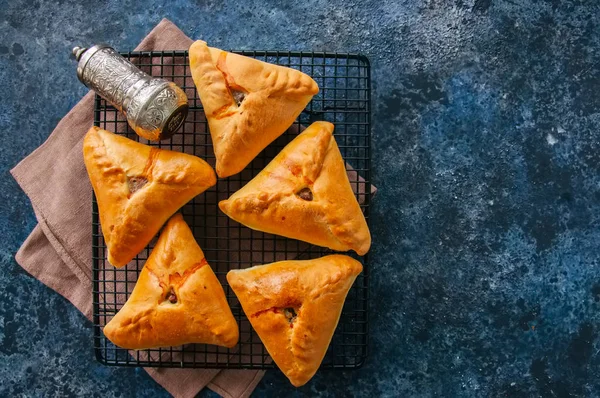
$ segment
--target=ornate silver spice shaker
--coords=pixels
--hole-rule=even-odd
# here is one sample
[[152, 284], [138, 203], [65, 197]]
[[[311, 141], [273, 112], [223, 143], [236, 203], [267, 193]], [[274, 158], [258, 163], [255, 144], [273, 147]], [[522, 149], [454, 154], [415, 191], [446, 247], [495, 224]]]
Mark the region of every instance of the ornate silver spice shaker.
[[73, 54], [78, 62], [77, 71], [78, 78], [83, 84], [92, 89], [126, 115], [129, 124], [134, 131], [143, 138], [154, 141], [170, 138], [183, 123], [188, 113], [188, 100], [186, 94], [174, 83], [161, 78], [152, 77], [136, 67], [108, 45], [100, 44], [88, 48], [74, 47]]

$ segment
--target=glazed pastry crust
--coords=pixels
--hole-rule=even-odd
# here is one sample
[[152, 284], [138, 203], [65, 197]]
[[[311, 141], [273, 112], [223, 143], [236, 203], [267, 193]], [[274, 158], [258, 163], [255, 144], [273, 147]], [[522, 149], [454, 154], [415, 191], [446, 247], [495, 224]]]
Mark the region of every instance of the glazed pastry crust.
[[[253, 179], [228, 199], [219, 203], [220, 209], [231, 218], [253, 229], [304, 241], [339, 251], [355, 250], [361, 256], [369, 251], [371, 238], [367, 223], [350, 185], [342, 157], [333, 135], [333, 124], [326, 122], [315, 122], [291, 142]], [[302, 192], [308, 188], [311, 192], [312, 200], [302, 199]]]
[[[191, 231], [180, 214], [176, 214], [169, 221], [162, 232], [156, 245], [143, 268], [130, 297], [123, 307], [104, 328], [104, 333], [108, 339], [118, 346], [129, 349], [140, 349], [173, 346], [191, 343], [201, 343], [232, 347], [237, 343], [239, 335], [238, 327], [229, 307], [222, 287], [206, 260]], [[171, 290], [176, 298], [176, 303], [169, 301]]]
[[128, 139], [93, 126], [84, 137], [83, 152], [84, 160], [89, 177], [97, 199], [102, 230], [108, 250], [108, 260], [114, 267], [122, 267], [130, 261], [146, 246], [172, 214], [195, 196], [216, 184], [216, 177], [212, 168], [200, 158], [187, 154], [154, 148]]
[[[269, 144], [289, 128], [294, 121], [318, 91], [318, 87], [315, 81], [307, 75], [297, 70], [272, 64], [207, 46], [204, 41], [195, 41], [189, 50], [191, 72], [207, 117], [216, 158], [216, 170], [219, 177], [224, 178], [240, 172]], [[235, 98], [241, 92], [245, 97], [239, 105]]]
[[[227, 279], [239, 300], [245, 313], [274, 361], [295, 387], [301, 386], [310, 380], [321, 364], [339, 320], [343, 305], [348, 292], [363, 267], [359, 262], [345, 255], [330, 255], [318, 259], [301, 261], [283, 261], [241, 270], [232, 270], [227, 275]], [[297, 318], [290, 322], [288, 307], [294, 309]]]

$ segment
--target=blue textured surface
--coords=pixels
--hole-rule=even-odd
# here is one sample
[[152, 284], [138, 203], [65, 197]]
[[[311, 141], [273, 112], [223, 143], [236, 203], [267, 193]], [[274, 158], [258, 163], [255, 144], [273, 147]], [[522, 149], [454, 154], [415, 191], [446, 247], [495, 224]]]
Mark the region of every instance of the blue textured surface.
[[[73, 63], [67, 56], [74, 45], [107, 42], [122, 50], [132, 49], [160, 19], [167, 16], [193, 38], [201, 38], [218, 47], [242, 49], [260, 48], [362, 52], [371, 58], [373, 69], [373, 182], [380, 188], [372, 209], [371, 331], [369, 360], [360, 371], [321, 372], [306, 386], [297, 390], [297, 395], [478, 396], [596, 396], [600, 394], [600, 268], [600, 120], [599, 107], [600, 7], [596, 1], [482, 0], [264, 2], [259, 6], [211, 1], [200, 2], [177, 0], [163, 6], [161, 1], [53, 2], [15, 1], [0, 3], [0, 203], [2, 245], [0, 259], [0, 396], [31, 395], [158, 396], [167, 394], [141, 370], [102, 367], [93, 360], [90, 324], [69, 303], [20, 270], [13, 256], [36, 222], [28, 201], [7, 170], [44, 141], [59, 120], [87, 90], [77, 81]], [[269, 371], [255, 393], [260, 396], [289, 394], [295, 390], [279, 372]]]

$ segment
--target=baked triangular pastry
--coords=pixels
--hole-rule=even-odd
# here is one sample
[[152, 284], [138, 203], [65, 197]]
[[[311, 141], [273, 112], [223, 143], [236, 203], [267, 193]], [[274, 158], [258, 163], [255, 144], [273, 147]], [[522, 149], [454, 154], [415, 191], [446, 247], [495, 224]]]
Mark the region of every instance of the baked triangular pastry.
[[269, 144], [289, 128], [294, 121], [318, 91], [318, 87], [315, 81], [307, 75], [297, 70], [267, 63], [255, 59], [209, 47], [202, 41], [196, 41], [189, 49], [191, 73], [205, 111], [209, 126], [216, 158], [216, 170], [219, 177], [223, 178], [240, 172]]
[[333, 125], [327, 122], [315, 122], [291, 142], [253, 179], [228, 199], [219, 203], [220, 209], [231, 218], [253, 229], [304, 241], [339, 251], [355, 250], [359, 255], [364, 255], [369, 249], [371, 241], [370, 233], [366, 221], [350, 185], [346, 172], [345, 165], [335, 140], [332, 135]]
[[120, 267], [125, 265], [143, 249], [158, 232], [161, 227], [173, 213], [190, 200], [216, 183], [216, 177], [212, 168], [203, 160], [194, 156], [148, 146], [93, 126], [84, 137], [83, 152], [84, 160], [90, 180], [96, 196], [103, 235], [108, 249], [108, 260], [113, 266]]
[[122, 308], [104, 328], [104, 335], [116, 345], [128, 349], [141, 349], [181, 345], [191, 343], [201, 343], [232, 347], [237, 343], [239, 335], [238, 327], [229, 307], [222, 287], [206, 260], [191, 231], [179, 213], [169, 220], [161, 234], [156, 245], [141, 271], [137, 282], [129, 298]]
[[346, 296], [356, 277], [362, 270], [362, 265], [357, 261], [345, 255], [330, 255], [318, 259], [301, 261], [283, 261], [241, 270], [232, 270], [227, 275], [227, 280], [237, 296], [246, 315], [274, 361], [295, 387], [306, 383], [316, 372], [324, 357], [338, 322]]

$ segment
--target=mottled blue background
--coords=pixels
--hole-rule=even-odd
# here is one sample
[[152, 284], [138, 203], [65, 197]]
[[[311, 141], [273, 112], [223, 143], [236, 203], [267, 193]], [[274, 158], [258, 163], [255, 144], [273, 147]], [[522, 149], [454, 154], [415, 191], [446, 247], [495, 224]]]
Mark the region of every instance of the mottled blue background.
[[77, 80], [69, 52], [74, 45], [107, 42], [122, 50], [130, 50], [165, 16], [191, 36], [224, 48], [321, 50], [366, 53], [373, 65], [373, 182], [380, 188], [372, 209], [371, 328], [370, 355], [364, 368], [352, 372], [321, 372], [303, 388], [295, 390], [278, 371], [269, 371], [255, 393], [259, 396], [288, 394], [420, 396], [600, 396], [600, 228], [600, 28], [600, 4], [596, 1], [525, 0], [265, 1], [258, 5], [217, 1], [68, 1], [1, 1], [0, 6], [0, 223], [2, 242], [0, 261], [0, 396], [29, 395], [159, 396], [167, 394], [141, 370], [103, 367], [93, 360], [91, 324], [65, 300], [23, 272], [13, 259], [16, 251], [36, 223], [29, 202], [7, 171], [46, 139], [56, 124], [87, 90]]

